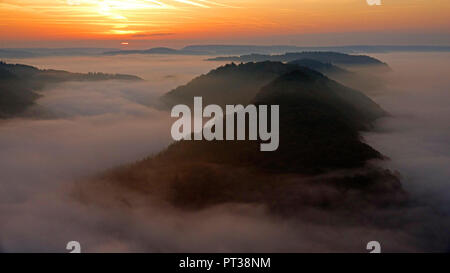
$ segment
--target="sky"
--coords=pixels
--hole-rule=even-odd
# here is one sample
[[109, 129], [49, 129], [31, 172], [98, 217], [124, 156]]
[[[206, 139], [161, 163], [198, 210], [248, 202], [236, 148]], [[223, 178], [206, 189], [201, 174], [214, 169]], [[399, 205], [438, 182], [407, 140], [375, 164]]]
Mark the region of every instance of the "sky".
[[367, 0], [188, 0], [0, 0], [0, 47], [59, 46], [85, 46], [138, 48], [158, 45], [177, 46], [190, 43], [263, 44], [331, 45], [356, 44], [450, 44], [450, 1], [442, 0], [381, 0], [382, 5], [369, 5]]

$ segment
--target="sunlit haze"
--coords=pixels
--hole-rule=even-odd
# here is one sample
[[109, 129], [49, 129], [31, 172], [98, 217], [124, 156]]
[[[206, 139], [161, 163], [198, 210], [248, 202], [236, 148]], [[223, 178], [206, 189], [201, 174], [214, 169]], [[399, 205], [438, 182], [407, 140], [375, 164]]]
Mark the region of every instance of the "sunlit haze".
[[394, 44], [448, 44], [450, 31], [450, 2], [438, 0], [383, 0], [381, 6], [369, 6], [366, 0], [288, 0], [284, 1], [264, 0], [89, 0], [1, 0], [0, 5], [0, 34], [2, 38], [0, 47], [14, 47], [66, 45], [94, 46], [143, 47], [154, 45], [179, 45], [196, 42], [250, 43], [269, 44], [366, 44]]

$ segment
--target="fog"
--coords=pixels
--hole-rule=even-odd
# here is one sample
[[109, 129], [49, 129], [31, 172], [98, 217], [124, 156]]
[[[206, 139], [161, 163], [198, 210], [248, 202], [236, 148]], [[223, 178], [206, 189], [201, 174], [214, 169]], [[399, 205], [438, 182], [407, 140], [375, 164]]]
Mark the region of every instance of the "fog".
[[228, 204], [196, 212], [181, 211], [164, 204], [154, 203], [151, 199], [128, 193], [133, 203], [123, 205], [120, 199], [114, 199], [116, 188], [100, 188], [91, 198], [99, 202], [84, 202], [77, 198], [76, 185], [96, 174], [119, 165], [133, 162], [160, 151], [170, 143], [170, 114], [151, 108], [156, 97], [220, 64], [212, 62], [203, 62], [201, 57], [183, 56], [145, 56], [139, 55], [69, 58], [44, 58], [16, 61], [44, 68], [62, 69], [75, 72], [90, 72], [126, 73], [140, 76], [147, 81], [134, 83], [114, 81], [87, 83], [68, 83], [47, 87], [38, 103], [60, 117], [46, 120], [14, 119], [0, 122], [0, 252], [65, 252], [66, 243], [73, 240], [81, 242], [83, 252], [223, 252], [227, 251], [242, 252], [337, 252], [348, 251], [365, 252], [367, 241], [378, 240], [385, 251], [448, 251], [448, 216], [450, 205], [449, 137], [450, 129], [448, 123], [450, 96], [450, 79], [446, 76], [450, 70], [450, 54], [422, 54], [383, 54], [376, 56], [390, 64], [394, 71], [388, 77], [388, 88], [372, 98], [393, 115], [377, 123], [376, 131], [363, 135], [369, 144], [390, 158], [384, 165], [400, 172], [404, 186], [411, 193], [416, 204], [404, 210], [384, 210], [370, 213], [390, 222], [389, 228], [369, 225], [359, 226], [348, 224], [345, 217], [312, 209], [302, 214], [325, 219], [337, 218], [333, 222], [342, 223], [337, 226], [303, 220], [302, 218], [290, 219], [269, 215], [263, 206]]
[[132, 162], [158, 152], [170, 143], [170, 117], [167, 113], [145, 106], [154, 102], [155, 98], [193, 77], [193, 73], [197, 74], [207, 72], [210, 68], [199, 59], [162, 57], [135, 59], [130, 55], [126, 63], [120, 57], [113, 60], [107, 57], [79, 58], [47, 58], [27, 60], [17, 60], [17, 62], [35, 65], [41, 68], [52, 68], [73, 71], [87, 71], [136, 74], [147, 80], [143, 82], [126, 82], [114, 81], [83, 83], [73, 82], [50, 86], [41, 92], [43, 96], [37, 103], [45, 109], [50, 111], [59, 118], [43, 120], [12, 119], [0, 122], [0, 201], [0, 243], [2, 251], [65, 251], [65, 242], [71, 234], [61, 235], [62, 241], [58, 241], [58, 234], [74, 226], [74, 232], [83, 226], [93, 212], [89, 209], [89, 214], [77, 215], [78, 211], [85, 209], [69, 197], [72, 185], [75, 181], [95, 174], [118, 165]]
[[377, 102], [392, 115], [392, 117], [380, 120], [377, 125], [378, 132], [367, 134], [366, 138], [369, 144], [391, 158], [391, 160], [386, 162], [390, 168], [400, 171], [405, 188], [421, 200], [428, 203], [441, 203], [437, 206], [448, 214], [450, 210], [450, 151], [450, 128], [448, 120], [450, 116], [450, 79], [448, 75], [450, 68], [450, 54], [444, 53], [402, 54], [379, 54], [378, 57], [389, 63], [395, 71], [388, 76], [389, 90], [374, 97]]

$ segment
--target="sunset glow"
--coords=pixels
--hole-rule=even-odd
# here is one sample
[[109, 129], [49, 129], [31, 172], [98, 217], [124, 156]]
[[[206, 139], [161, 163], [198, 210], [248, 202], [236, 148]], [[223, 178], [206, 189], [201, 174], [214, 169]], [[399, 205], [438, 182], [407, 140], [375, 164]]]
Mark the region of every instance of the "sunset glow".
[[437, 0], [385, 0], [381, 6], [369, 6], [366, 0], [290, 0], [284, 1], [262, 0], [80, 0], [4, 0], [0, 2], [0, 35], [6, 40], [31, 40], [50, 39], [54, 40], [71, 39], [162, 39], [189, 39], [207, 37], [241, 37], [249, 35], [297, 34], [366, 31], [407, 31], [411, 30], [448, 31], [450, 24], [448, 17], [450, 13], [450, 2]]

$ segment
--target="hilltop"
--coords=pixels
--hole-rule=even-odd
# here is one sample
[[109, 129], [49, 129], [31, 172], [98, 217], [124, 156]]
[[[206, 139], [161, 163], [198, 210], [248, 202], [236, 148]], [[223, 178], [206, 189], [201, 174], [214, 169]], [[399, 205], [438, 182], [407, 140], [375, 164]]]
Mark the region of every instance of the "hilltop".
[[191, 105], [193, 96], [202, 96], [205, 104], [211, 104], [213, 103], [221, 105], [232, 104], [248, 104], [256, 95], [260, 88], [282, 74], [298, 69], [297, 65], [287, 65], [280, 62], [262, 62], [258, 63], [250, 63], [237, 65], [233, 63], [225, 65], [211, 71], [205, 75], [197, 77], [185, 85], [177, 87], [160, 98], [166, 108], [170, 108], [174, 105], [179, 104]]

